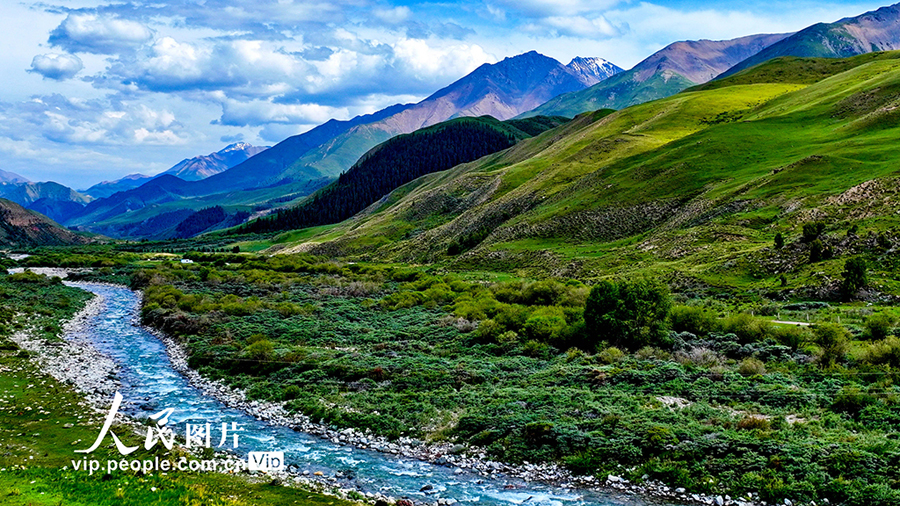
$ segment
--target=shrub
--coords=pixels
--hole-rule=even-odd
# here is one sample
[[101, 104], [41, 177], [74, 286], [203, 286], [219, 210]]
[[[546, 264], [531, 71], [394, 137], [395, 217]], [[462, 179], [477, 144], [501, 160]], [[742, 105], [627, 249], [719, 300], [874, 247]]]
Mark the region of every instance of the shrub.
[[827, 366], [833, 365], [839, 360], [843, 359], [846, 354], [849, 347], [850, 335], [849, 331], [841, 325], [829, 323], [818, 324], [813, 327], [813, 334], [815, 342], [821, 349], [820, 364]]
[[855, 257], [847, 260], [844, 265], [844, 269], [842, 273], [842, 286], [845, 296], [849, 297], [868, 284], [867, 273], [867, 266], [865, 260], [859, 257]]
[[820, 239], [814, 239], [810, 244], [809, 259], [810, 263], [816, 263], [822, 261], [824, 258], [824, 245]]
[[696, 347], [686, 351], [678, 351], [675, 355], [675, 360], [684, 365], [692, 365], [700, 367], [712, 367], [719, 366], [724, 362], [724, 358], [715, 351], [704, 347]]
[[672, 330], [679, 332], [689, 332], [696, 335], [703, 335], [713, 331], [717, 330], [718, 323], [715, 316], [712, 312], [700, 307], [694, 306], [674, 306], [669, 315], [669, 319]]
[[819, 237], [824, 231], [826, 226], [824, 222], [818, 221], [820, 222], [807, 223], [803, 225], [802, 230], [802, 235], [805, 242], [811, 242]]
[[566, 286], [559, 282], [551, 279], [528, 284], [523, 291], [520, 302], [527, 305], [539, 305], [548, 306], [558, 304], [567, 293], [568, 291]]
[[772, 333], [772, 324], [767, 320], [744, 313], [737, 313], [723, 320], [721, 326], [722, 332], [735, 334], [742, 344], [762, 341]]
[[290, 400], [298, 398], [302, 393], [300, 388], [296, 385], [288, 385], [284, 390], [282, 396], [283, 400]]
[[602, 362], [608, 364], [619, 362], [625, 355], [623, 351], [618, 348], [614, 347], [609, 347], [601, 351], [598, 355], [598, 359]]
[[784, 240], [783, 236], [779, 231], [775, 236], [774, 241], [774, 245], [776, 249], [781, 249], [784, 245]]
[[747, 358], [741, 362], [738, 371], [743, 376], [748, 377], [766, 374], [766, 369], [764, 364], [761, 360], [754, 358]]
[[497, 336], [498, 343], [504, 346], [513, 346], [519, 341], [519, 337], [517, 333], [513, 331], [507, 331]]
[[779, 343], [796, 351], [810, 340], [810, 332], [805, 328], [798, 325], [778, 325], [771, 328], [771, 336]]
[[740, 430], [759, 430], [763, 431], [768, 430], [771, 426], [771, 422], [767, 419], [760, 416], [752, 416], [752, 415], [744, 418], [738, 422], [737, 427]]
[[854, 416], [858, 414], [868, 406], [878, 403], [878, 399], [874, 396], [868, 393], [861, 391], [858, 387], [846, 386], [835, 396], [835, 400], [831, 407], [834, 411], [847, 413]]
[[546, 358], [549, 354], [550, 348], [547, 344], [539, 342], [540, 341], [530, 340], [523, 345], [523, 353], [528, 356], [536, 358]]
[[274, 346], [273, 343], [266, 339], [262, 339], [254, 342], [245, 348], [244, 353], [249, 359], [265, 361], [270, 359], [274, 350]]
[[900, 338], [894, 336], [890, 336], [883, 340], [871, 344], [864, 353], [863, 360], [869, 363], [878, 365], [882, 364], [886, 364], [891, 366], [900, 368]]
[[668, 288], [661, 283], [645, 279], [634, 281], [603, 281], [592, 288], [587, 300], [584, 313], [584, 320], [589, 333], [597, 342], [604, 339], [629, 349], [637, 349], [649, 345], [658, 345], [663, 342], [667, 336], [665, 322], [671, 307], [671, 302]]
[[892, 315], [882, 312], [881, 313], [877, 313], [867, 318], [864, 324], [866, 331], [866, 335], [869, 339], [876, 340], [880, 340], [884, 339], [890, 335], [897, 320]]
[[474, 335], [479, 342], [486, 343], [492, 342], [500, 335], [504, 332], [504, 328], [492, 319], [488, 319], [486, 320], [482, 320], [474, 331]]
[[532, 339], [545, 342], [555, 340], [566, 327], [566, 323], [564, 318], [559, 316], [533, 316], [526, 321], [523, 329], [526, 336]]

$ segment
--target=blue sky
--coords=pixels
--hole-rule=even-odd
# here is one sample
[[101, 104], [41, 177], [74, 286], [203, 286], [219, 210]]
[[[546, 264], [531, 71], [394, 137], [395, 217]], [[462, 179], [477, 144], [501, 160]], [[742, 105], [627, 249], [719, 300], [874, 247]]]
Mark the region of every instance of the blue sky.
[[566, 63], [575, 56], [600, 56], [626, 69], [669, 43], [687, 39], [728, 39], [751, 34], [797, 31], [813, 23], [857, 15], [886, 4], [866, 1], [758, 2], [567, 0], [498, 0], [427, 2], [363, 0], [152, 0], [146, 1], [62, 0], [39, 2], [6, 0], [0, 26], [0, 73], [5, 79], [0, 91], [0, 168], [36, 180], [52, 180], [78, 188], [137, 172], [155, 174], [186, 158], [215, 151], [236, 140], [268, 146], [333, 118], [346, 119], [397, 103], [417, 101], [482, 65], [534, 49]]

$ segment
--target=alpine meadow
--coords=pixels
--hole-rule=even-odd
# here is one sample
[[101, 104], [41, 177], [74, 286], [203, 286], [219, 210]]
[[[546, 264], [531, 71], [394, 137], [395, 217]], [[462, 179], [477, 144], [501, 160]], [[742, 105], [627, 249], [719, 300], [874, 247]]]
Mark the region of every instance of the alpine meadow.
[[[900, 6], [833, 3], [818, 7], [749, 5], [741, 12], [714, 4], [612, 2], [608, 5], [356, 3], [314, 6], [306, 2], [165, 2], [155, 5], [76, 1], [67, 7], [33, 5], [18, 13], [57, 26], [39, 42], [57, 52], [32, 57], [30, 99], [0, 97], [0, 153], [6, 153], [0, 193], [0, 503], [15, 505], [371, 505], [531, 504], [551, 506], [798, 505], [891, 506], [900, 501]], [[762, 35], [716, 25], [718, 38], [674, 41], [669, 34], [699, 29], [711, 19], [766, 28]], [[619, 49], [627, 69], [572, 50]], [[61, 162], [82, 180], [41, 181]], [[830, 22], [818, 18], [827, 10], [855, 15]], [[95, 178], [97, 159], [119, 167]], [[47, 142], [34, 147], [36, 124]]]

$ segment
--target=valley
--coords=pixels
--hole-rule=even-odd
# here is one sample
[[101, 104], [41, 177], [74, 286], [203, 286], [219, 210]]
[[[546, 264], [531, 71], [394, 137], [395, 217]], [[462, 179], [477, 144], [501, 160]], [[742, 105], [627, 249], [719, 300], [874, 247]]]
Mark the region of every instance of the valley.
[[[277, 51], [280, 68], [309, 73], [306, 88], [263, 100], [240, 88], [259, 110], [243, 109], [208, 82], [193, 91], [224, 112], [216, 128], [243, 129], [237, 116], [276, 111], [278, 127], [254, 125], [260, 133], [293, 132], [270, 146], [255, 146], [236, 134], [216, 136], [226, 148], [184, 160], [150, 177], [134, 169], [81, 190], [0, 170], [0, 404], [0, 496], [12, 504], [288, 504], [632, 506], [893, 505], [900, 503], [900, 159], [900, 7], [890, 6], [835, 21], [724, 40], [666, 40], [627, 71], [600, 57], [552, 58], [534, 50], [480, 64], [382, 109], [341, 101], [356, 88], [334, 88], [311, 105], [301, 97], [326, 81], [311, 77], [345, 53]], [[97, 433], [115, 392], [125, 395], [107, 424], [144, 459], [250, 463], [261, 455], [286, 467], [223, 473], [125, 471], [92, 475], [65, 463]], [[222, 446], [240, 424], [247, 448], [224, 451], [189, 447], [205, 434], [191, 424], [221, 418]], [[133, 450], [100, 435], [95, 458], [114, 460]], [[293, 113], [333, 118], [298, 133]], [[386, 96], [354, 95], [353, 100], [383, 104]], [[169, 428], [165, 407], [183, 412]], [[229, 66], [222, 83], [247, 73]], [[153, 447], [152, 434], [177, 442]], [[275, 71], [260, 60], [258, 79]], [[153, 120], [179, 130], [165, 113]], [[389, 46], [370, 43], [370, 57]], [[409, 71], [398, 62], [387, 74]]]

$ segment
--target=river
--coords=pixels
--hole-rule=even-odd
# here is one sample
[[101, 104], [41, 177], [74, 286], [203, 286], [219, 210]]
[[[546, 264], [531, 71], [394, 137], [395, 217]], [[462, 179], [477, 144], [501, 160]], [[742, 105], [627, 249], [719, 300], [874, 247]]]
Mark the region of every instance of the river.
[[[70, 282], [66, 284], [100, 295], [103, 299], [101, 310], [80, 330], [98, 350], [112, 358], [120, 366], [119, 377], [123, 398], [122, 411], [136, 418], [144, 418], [165, 408], [175, 408], [169, 419], [169, 426], [183, 427], [185, 423], [212, 423], [213, 447], [220, 443], [218, 429], [222, 423], [237, 423], [240, 429], [237, 453], [245, 458], [249, 451], [284, 451], [285, 463], [310, 474], [320, 471], [327, 477], [341, 476], [334, 485], [398, 498], [407, 497], [416, 501], [435, 503], [440, 499], [454, 500], [462, 504], [490, 504], [497, 505], [524, 504], [567, 506], [571, 505], [642, 506], [660, 503], [644, 501], [633, 496], [564, 488], [513, 479], [491, 479], [445, 466], [337, 444], [325, 439], [261, 421], [241, 411], [229, 407], [191, 385], [186, 378], [173, 368], [163, 343], [152, 333], [138, 324], [140, 301], [138, 294], [124, 287], [89, 283]], [[429, 484], [432, 489], [422, 491]]]

